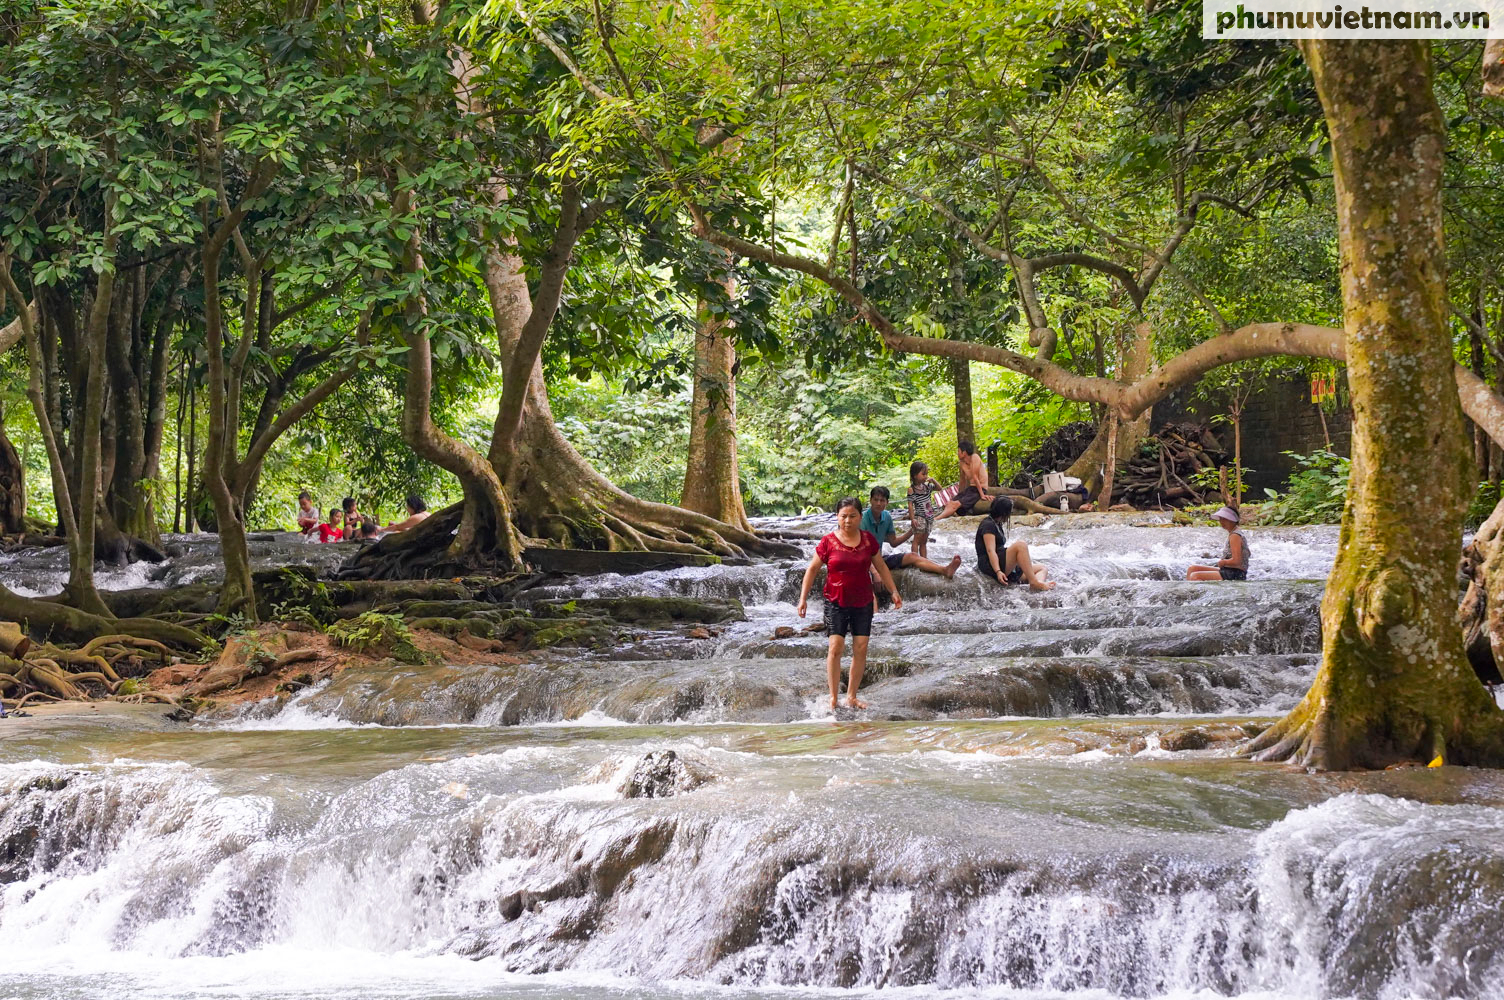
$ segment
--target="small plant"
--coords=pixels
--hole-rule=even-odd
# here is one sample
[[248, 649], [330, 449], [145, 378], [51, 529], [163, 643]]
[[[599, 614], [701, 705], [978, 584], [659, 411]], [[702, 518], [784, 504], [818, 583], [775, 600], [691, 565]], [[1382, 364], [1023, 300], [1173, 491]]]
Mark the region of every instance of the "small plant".
[[364, 653], [386, 653], [405, 663], [420, 664], [426, 662], [426, 657], [416, 645], [411, 631], [400, 616], [371, 611], [353, 618], [336, 622], [326, 631], [340, 646]]
[[1464, 523], [1465, 530], [1476, 530], [1493, 512], [1501, 498], [1501, 483], [1483, 482], [1478, 487], [1465, 516]]
[[216, 633], [221, 641], [226, 640], [232, 636], [253, 633], [256, 627], [244, 615], [237, 612], [226, 615], [217, 612], [207, 615], [203, 621], [203, 627], [211, 632]]
[[272, 605], [271, 612], [274, 620], [286, 623], [293, 622], [308, 626], [320, 631], [324, 630], [325, 624], [312, 610], [307, 607], [291, 601]]
[[146, 689], [145, 685], [139, 680], [134, 678], [126, 678], [121, 680], [114, 693], [118, 696], [128, 696], [137, 695], [143, 693]]
[[1281, 493], [1266, 489], [1269, 501], [1262, 506], [1261, 523], [1283, 525], [1339, 523], [1344, 509], [1351, 468], [1351, 460], [1324, 449], [1308, 455], [1286, 452], [1297, 462], [1297, 469], [1288, 480], [1285, 492]]

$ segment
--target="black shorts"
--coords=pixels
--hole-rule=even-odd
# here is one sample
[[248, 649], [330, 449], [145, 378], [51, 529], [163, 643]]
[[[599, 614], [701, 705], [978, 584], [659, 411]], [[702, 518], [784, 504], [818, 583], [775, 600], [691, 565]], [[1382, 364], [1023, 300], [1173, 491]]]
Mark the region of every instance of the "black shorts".
[[890, 571], [902, 568], [903, 562], [905, 555], [901, 553], [892, 553], [882, 556], [883, 560]]
[[827, 635], [835, 635], [870, 636], [873, 617], [873, 608], [871, 604], [855, 607], [843, 607], [827, 600], [824, 606], [824, 619]]
[[960, 513], [970, 514], [972, 510], [982, 499], [980, 490], [974, 485], [970, 485], [957, 494], [954, 500], [960, 504]]
[[[1006, 571], [1005, 578], [1008, 584], [1018, 584], [1023, 582], [1023, 572], [1020, 566], [1016, 566], [1010, 571]], [[997, 576], [989, 565], [985, 566], [979, 565], [977, 569], [979, 573], [990, 580], [997, 582]]]
[[1220, 567], [1219, 572], [1222, 580], [1227, 581], [1244, 581], [1247, 577], [1247, 573], [1246, 569], [1242, 569], [1227, 567]]

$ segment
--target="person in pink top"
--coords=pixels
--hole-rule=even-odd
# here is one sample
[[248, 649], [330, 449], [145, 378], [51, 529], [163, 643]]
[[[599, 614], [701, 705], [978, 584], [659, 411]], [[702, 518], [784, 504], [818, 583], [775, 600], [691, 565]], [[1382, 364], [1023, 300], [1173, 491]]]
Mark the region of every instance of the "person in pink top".
[[847, 634], [852, 635], [852, 656], [846, 703], [853, 708], [867, 708], [857, 696], [864, 670], [876, 600], [869, 571], [874, 572], [892, 595], [894, 609], [902, 608], [902, 601], [890, 572], [881, 555], [881, 546], [873, 534], [860, 530], [862, 510], [859, 500], [849, 497], [839, 501], [836, 508], [837, 529], [820, 540], [804, 575], [797, 610], [799, 617], [805, 617], [808, 597], [819, 569], [823, 566], [828, 570], [824, 587], [824, 619], [828, 638], [827, 671], [831, 709], [838, 708], [841, 659]]

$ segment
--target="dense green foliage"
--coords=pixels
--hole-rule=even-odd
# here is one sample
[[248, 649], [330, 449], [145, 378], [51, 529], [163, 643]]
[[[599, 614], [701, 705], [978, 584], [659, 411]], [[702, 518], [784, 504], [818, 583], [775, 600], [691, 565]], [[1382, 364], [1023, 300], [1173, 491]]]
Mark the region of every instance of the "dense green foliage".
[[1328, 451], [1318, 451], [1308, 455], [1289, 453], [1298, 463], [1284, 491], [1265, 490], [1269, 500], [1261, 505], [1259, 520], [1262, 524], [1288, 525], [1322, 523], [1336, 523], [1340, 518], [1346, 500], [1351, 469], [1351, 459]]

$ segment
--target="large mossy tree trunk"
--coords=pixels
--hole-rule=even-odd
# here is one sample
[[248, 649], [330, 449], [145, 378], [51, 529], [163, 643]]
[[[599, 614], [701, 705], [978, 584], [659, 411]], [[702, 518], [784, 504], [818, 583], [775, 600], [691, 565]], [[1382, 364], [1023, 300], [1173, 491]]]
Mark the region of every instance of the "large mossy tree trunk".
[[[696, 332], [690, 430], [684, 486], [680, 506], [749, 532], [751, 528], [744, 509], [739, 479], [735, 385], [735, 348], [727, 321], [711, 312], [707, 303], [701, 301]], [[727, 295], [734, 294], [734, 286], [728, 278]]]
[[[1329, 126], [1336, 184], [1348, 373], [1354, 411], [1352, 475], [1336, 559], [1322, 602], [1323, 655], [1321, 668], [1305, 698], [1291, 713], [1245, 748], [1261, 760], [1284, 760], [1319, 769], [1377, 768], [1404, 761], [1494, 764], [1504, 762], [1504, 719], [1469, 666], [1456, 620], [1458, 546], [1471, 478], [1447, 322], [1441, 191], [1445, 126], [1433, 92], [1429, 44], [1409, 41], [1303, 41]], [[1427, 497], [1423, 517], [1414, 508], [1417, 496]]]

